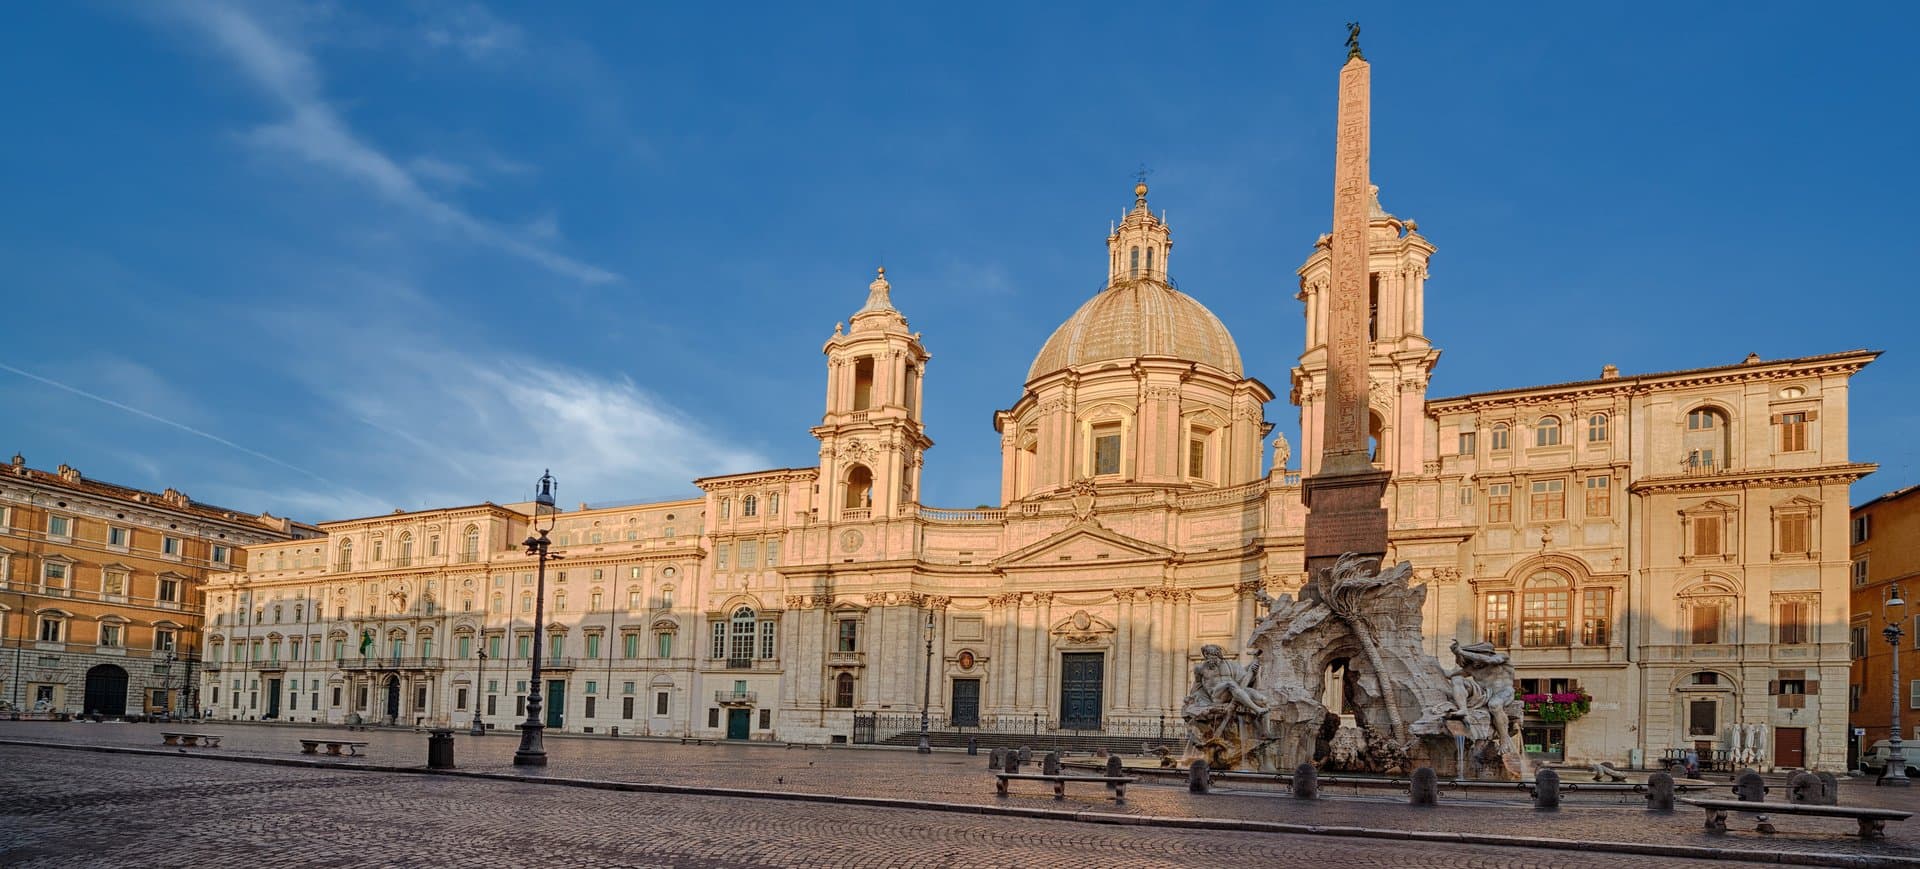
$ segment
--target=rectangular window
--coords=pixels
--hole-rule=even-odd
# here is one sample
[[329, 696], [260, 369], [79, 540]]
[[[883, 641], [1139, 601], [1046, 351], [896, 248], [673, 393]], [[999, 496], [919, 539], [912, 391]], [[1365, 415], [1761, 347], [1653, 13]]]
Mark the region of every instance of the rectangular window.
[[1586, 588], [1581, 591], [1582, 603], [1581, 644], [1591, 646], [1604, 646], [1610, 643], [1611, 588]]
[[622, 637], [622, 657], [625, 659], [633, 659], [638, 657], [639, 634], [635, 633], [625, 633]]
[[1868, 646], [1867, 633], [1865, 627], [1855, 626], [1850, 629], [1849, 637], [1850, 643], [1850, 653], [1852, 658], [1859, 659], [1866, 657]]
[[1121, 436], [1119, 424], [1106, 424], [1093, 428], [1093, 474], [1098, 475], [1120, 474], [1121, 470]]
[[771, 728], [771, 718], [772, 710], [763, 708], [759, 710], [759, 729], [766, 730]]
[[1780, 452], [1804, 451], [1809, 448], [1807, 433], [1808, 415], [1805, 411], [1780, 414]]
[[44, 616], [39, 620], [39, 641], [44, 642], [60, 642], [63, 624], [59, 618]]
[[765, 564], [769, 567], [778, 566], [779, 562], [779, 552], [780, 544], [778, 540], [770, 540], [766, 542], [766, 560]]
[[1852, 583], [1856, 588], [1868, 584], [1868, 559], [1864, 557], [1854, 560], [1851, 564]]
[[66, 563], [50, 561], [43, 564], [43, 586], [49, 589], [65, 589], [68, 584], [69, 568]]
[[1490, 450], [1497, 452], [1510, 450], [1510, 428], [1504, 425], [1500, 425], [1493, 428], [1491, 432]]
[[99, 645], [109, 647], [118, 647], [122, 645], [122, 637], [123, 629], [121, 625], [112, 623], [102, 623], [99, 629]]
[[215, 563], [226, 564], [229, 559], [229, 548], [223, 545], [216, 544], [211, 547], [211, 561]]
[[1458, 436], [1458, 454], [1464, 456], [1475, 455], [1477, 450], [1477, 432], [1461, 432]]
[[118, 596], [126, 594], [127, 574], [116, 571], [104, 571], [103, 576], [103, 594]]
[[1717, 703], [1711, 700], [1696, 700], [1689, 703], [1688, 722], [1688, 734], [1692, 737], [1713, 737], [1717, 735]]
[[760, 626], [760, 658], [769, 659], [776, 657], [775, 640], [775, 623], [771, 621], [761, 621]]
[[657, 692], [655, 695], [655, 704], [654, 715], [663, 717], [668, 715], [669, 707], [669, 694], [666, 692]]
[[1851, 524], [1851, 542], [1857, 544], [1869, 541], [1871, 532], [1871, 515], [1862, 515], [1853, 518]]
[[589, 610], [596, 613], [602, 609], [603, 599], [603, 593], [595, 591], [590, 594], [589, 603]]
[[1860, 708], [1863, 686], [1856, 684], [1849, 685], [1849, 693], [1848, 708], [1849, 712], [1858, 712]]
[[727, 627], [725, 623], [716, 621], [712, 625], [711, 659], [721, 659], [726, 657], [726, 645]]
[[157, 587], [158, 591], [157, 596], [158, 600], [172, 602], [177, 602], [179, 598], [179, 583], [177, 579], [171, 577], [163, 576], [159, 578]]
[[1564, 589], [1527, 591], [1523, 597], [1522, 630], [1522, 645], [1528, 647], [1546, 647], [1567, 645], [1570, 601], [1570, 592]]
[[1721, 516], [1704, 515], [1691, 518], [1692, 532], [1692, 556], [1709, 556], [1721, 554], [1722, 549], [1721, 528]]
[[753, 569], [758, 566], [758, 546], [756, 541], [741, 541], [738, 545], [738, 569], [745, 571]]
[[722, 543], [715, 546], [715, 561], [717, 570], [727, 570], [729, 565], [730, 548], [730, 544]]
[[631, 611], [636, 611], [641, 609], [641, 601], [642, 593], [639, 588], [630, 588], [627, 600], [627, 609]]
[[1188, 464], [1187, 473], [1191, 478], [1205, 478], [1205, 439], [1196, 437], [1190, 439], [1189, 444]]
[[1565, 518], [1565, 481], [1559, 479], [1534, 481], [1531, 485], [1530, 508], [1530, 521], [1557, 521]]
[[459, 687], [456, 692], [456, 709], [460, 711], [465, 711], [468, 707], [468, 699], [469, 689], [465, 687]]
[[471, 658], [471, 653], [472, 637], [469, 635], [462, 635], [457, 638], [458, 657], [462, 659]]
[[1608, 440], [1608, 417], [1604, 414], [1595, 414], [1588, 417], [1587, 439], [1589, 443], [1600, 443]]
[[1483, 640], [1499, 647], [1505, 647], [1511, 644], [1511, 610], [1512, 596], [1511, 592], [1491, 592], [1486, 597], [1484, 610], [1483, 631]]
[[710, 707], [706, 725], [710, 728], [717, 728], [719, 725], [719, 708]]
[[671, 658], [673, 654], [674, 633], [670, 632], [661, 632], [656, 635], [658, 657], [665, 658]]
[[517, 637], [517, 657], [524, 659], [532, 657], [532, 637], [525, 635]]
[[171, 652], [175, 650], [176, 640], [174, 631], [167, 629], [156, 629], [154, 636], [154, 650], [164, 652]]
[[172, 556], [179, 556], [181, 553], [181, 546], [182, 542], [180, 538], [169, 536], [163, 537], [163, 546], [162, 550], [165, 555]]
[[1511, 521], [1511, 489], [1509, 483], [1489, 484], [1488, 493], [1487, 518], [1489, 522], [1496, 522], [1503, 523]]
[[1695, 604], [1690, 611], [1690, 644], [1707, 645], [1718, 643], [1720, 638], [1720, 624], [1721, 606], [1716, 603]]
[[853, 653], [858, 651], [858, 621], [853, 619], [843, 619], [838, 622], [838, 635], [836, 651], [844, 653]]
[[634, 716], [635, 698], [631, 697], [622, 697], [622, 720], [631, 720]]
[[1812, 642], [1812, 602], [1803, 600], [1784, 600], [1776, 603], [1775, 623], [1776, 635], [1775, 642], [1779, 644], [1806, 644]]
[[1777, 551], [1781, 554], [1805, 554], [1810, 551], [1809, 540], [1810, 516], [1804, 512], [1780, 515], [1777, 520]]
[[585, 637], [586, 657], [589, 659], [598, 659], [600, 656], [600, 646], [601, 636], [598, 634], [587, 634]]
[[1586, 514], [1590, 517], [1605, 517], [1611, 515], [1611, 501], [1610, 476], [1589, 476], [1586, 481]]
[[120, 527], [109, 527], [108, 532], [108, 545], [117, 548], [124, 548], [128, 546], [129, 534], [128, 529]]
[[72, 520], [68, 517], [53, 515], [48, 515], [47, 535], [51, 537], [65, 538], [71, 536]]

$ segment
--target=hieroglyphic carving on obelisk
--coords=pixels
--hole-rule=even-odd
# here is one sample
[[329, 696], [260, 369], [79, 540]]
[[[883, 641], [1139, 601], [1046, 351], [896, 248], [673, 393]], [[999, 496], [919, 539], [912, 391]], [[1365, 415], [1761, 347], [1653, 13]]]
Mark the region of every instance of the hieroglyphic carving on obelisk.
[[1329, 315], [1327, 388], [1324, 403], [1322, 474], [1372, 471], [1367, 449], [1368, 428], [1367, 323], [1370, 268], [1368, 262], [1370, 111], [1370, 68], [1357, 49], [1357, 26], [1350, 25], [1349, 57], [1340, 74]]

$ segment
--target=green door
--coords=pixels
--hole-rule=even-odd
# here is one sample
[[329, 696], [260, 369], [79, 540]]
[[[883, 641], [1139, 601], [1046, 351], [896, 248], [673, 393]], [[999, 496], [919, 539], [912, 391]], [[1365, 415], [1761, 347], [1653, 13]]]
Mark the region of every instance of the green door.
[[727, 719], [727, 731], [726, 738], [732, 740], [744, 740], [749, 739], [751, 719], [751, 709], [729, 709]]
[[565, 680], [554, 680], [548, 682], [548, 687], [545, 710], [547, 727], [557, 729], [563, 728], [565, 701]]

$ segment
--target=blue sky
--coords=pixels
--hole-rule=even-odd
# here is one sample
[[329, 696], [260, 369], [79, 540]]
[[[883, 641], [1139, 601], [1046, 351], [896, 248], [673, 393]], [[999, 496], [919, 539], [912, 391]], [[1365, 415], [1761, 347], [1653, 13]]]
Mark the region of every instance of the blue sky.
[[1033, 353], [1104, 278], [1103, 240], [1142, 163], [1175, 231], [1174, 276], [1233, 330], [1249, 371], [1283, 394], [1266, 412], [1296, 442], [1297, 412], [1283, 397], [1303, 331], [1293, 272], [1329, 221], [1335, 84], [1347, 19], [1360, 16], [1374, 73], [1373, 173], [1386, 205], [1435, 241], [1427, 332], [1444, 351], [1433, 395], [1595, 377], [1606, 362], [1633, 373], [1870, 347], [1889, 352], [1854, 380], [1852, 456], [1883, 467], [1855, 488], [1855, 501], [1920, 480], [1913, 209], [1920, 198], [1911, 44], [1918, 7], [1769, 4], [1568, 8], [1434, 4], [587, 5], [436, 3], [265, 5], [202, 0], [145, 4], [32, 4], [11, 9], [0, 47], [8, 120], [0, 155], [0, 449], [44, 468], [68, 462], [91, 476], [311, 520], [524, 496], [551, 465], [568, 503], [687, 496], [694, 476], [813, 463], [824, 378], [820, 344], [863, 300], [874, 265], [887, 266], [896, 301], [928, 344], [926, 502], [947, 507], [998, 502], [993, 410], [1014, 403]]

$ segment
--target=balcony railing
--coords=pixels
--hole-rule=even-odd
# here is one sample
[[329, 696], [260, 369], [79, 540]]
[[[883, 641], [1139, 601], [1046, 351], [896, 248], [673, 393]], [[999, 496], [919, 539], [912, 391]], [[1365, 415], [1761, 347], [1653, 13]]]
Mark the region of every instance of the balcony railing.
[[863, 521], [869, 519], [871, 514], [871, 510], [867, 508], [849, 508], [841, 510], [841, 519], [844, 521]]
[[441, 669], [445, 666], [444, 660], [437, 657], [430, 658], [398, 656], [373, 656], [368, 657], [336, 659], [335, 665], [338, 669], [350, 671], [398, 669], [406, 670]]
[[479, 561], [479, 553], [475, 551], [465, 551], [458, 553], [458, 563], [473, 563]]
[[398, 555], [393, 560], [393, 567], [405, 568], [412, 566], [414, 559], [409, 555]]
[[722, 705], [752, 705], [756, 703], [756, 693], [752, 691], [740, 691], [720, 690], [715, 692], [715, 702]]
[[341, 573], [346, 573], [351, 572], [351, 565], [350, 561], [344, 560], [340, 560], [335, 565], [334, 572]]
[[253, 668], [263, 671], [283, 671], [286, 665], [280, 660], [274, 659], [272, 660], [253, 662]]

